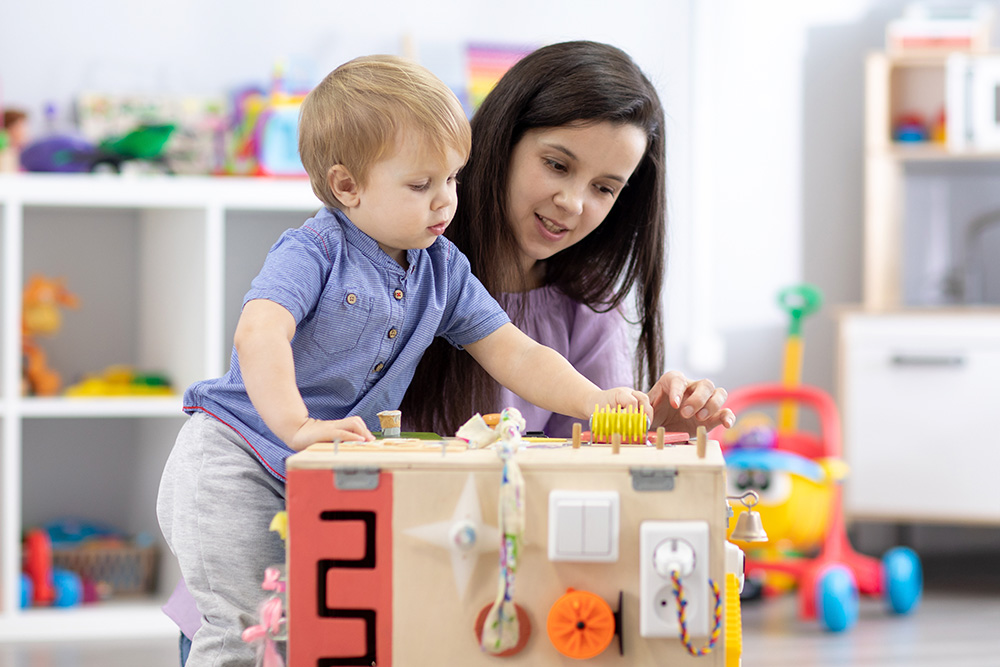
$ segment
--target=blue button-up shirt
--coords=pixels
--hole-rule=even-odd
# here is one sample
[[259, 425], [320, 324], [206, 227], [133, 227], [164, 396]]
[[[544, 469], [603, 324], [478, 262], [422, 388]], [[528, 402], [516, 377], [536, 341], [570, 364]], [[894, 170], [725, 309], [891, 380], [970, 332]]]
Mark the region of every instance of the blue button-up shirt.
[[[298, 387], [311, 417], [328, 421], [358, 414], [372, 431], [378, 428], [377, 412], [398, 408], [420, 358], [435, 336], [442, 336], [458, 347], [480, 340], [510, 320], [504, 311], [471, 273], [467, 258], [448, 240], [441, 236], [428, 248], [407, 250], [408, 269], [403, 269], [340, 211], [324, 209], [297, 229], [288, 230], [275, 242], [244, 300], [267, 299], [284, 306], [298, 323], [291, 343]], [[185, 412], [206, 412], [236, 430], [264, 466], [280, 480], [285, 476], [285, 458], [293, 452], [270, 431], [251, 404], [244, 385], [237, 353], [234, 347], [229, 371], [224, 377], [195, 383], [184, 393]]]

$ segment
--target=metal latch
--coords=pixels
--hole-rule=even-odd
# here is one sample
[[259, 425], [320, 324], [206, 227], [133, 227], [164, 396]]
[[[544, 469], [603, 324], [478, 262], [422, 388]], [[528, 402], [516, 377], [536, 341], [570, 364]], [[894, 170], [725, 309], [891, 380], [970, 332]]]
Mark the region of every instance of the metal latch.
[[339, 468], [334, 470], [334, 484], [336, 489], [349, 491], [354, 490], [373, 490], [378, 489], [380, 469], [376, 467], [358, 467], [356, 468]]
[[665, 468], [631, 467], [630, 471], [632, 478], [632, 486], [635, 491], [670, 491], [674, 489], [674, 479], [677, 475], [677, 470], [674, 468]]

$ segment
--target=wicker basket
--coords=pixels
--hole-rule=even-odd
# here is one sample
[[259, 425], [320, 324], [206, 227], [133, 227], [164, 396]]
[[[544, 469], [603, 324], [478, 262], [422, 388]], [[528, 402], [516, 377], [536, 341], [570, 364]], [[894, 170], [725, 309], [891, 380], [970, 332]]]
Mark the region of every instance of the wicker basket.
[[55, 548], [52, 553], [54, 567], [72, 571], [106, 589], [109, 595], [116, 597], [121, 596], [149, 594], [155, 592], [157, 579], [158, 552], [155, 546], [141, 547], [124, 544], [113, 544], [105, 546], [92, 544], [75, 548]]

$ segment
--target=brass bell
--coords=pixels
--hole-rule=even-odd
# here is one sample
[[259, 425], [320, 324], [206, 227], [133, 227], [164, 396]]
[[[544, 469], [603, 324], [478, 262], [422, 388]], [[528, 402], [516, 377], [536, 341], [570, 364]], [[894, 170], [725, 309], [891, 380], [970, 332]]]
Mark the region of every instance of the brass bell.
[[746, 542], [765, 542], [769, 540], [763, 527], [761, 517], [759, 513], [749, 509], [748, 511], [741, 513], [737, 520], [736, 525], [730, 537], [731, 540]]

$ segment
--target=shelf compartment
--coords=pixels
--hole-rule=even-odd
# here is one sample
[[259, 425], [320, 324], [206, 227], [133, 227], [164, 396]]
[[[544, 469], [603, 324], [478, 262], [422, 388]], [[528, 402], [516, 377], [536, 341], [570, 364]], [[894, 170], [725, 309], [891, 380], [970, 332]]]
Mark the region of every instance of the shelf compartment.
[[152, 598], [110, 602], [71, 608], [52, 608], [26, 609], [0, 615], [0, 641], [12, 641], [25, 642], [63, 640], [90, 640], [140, 638], [144, 639], [177, 637], [179, 632], [175, 624], [164, 614], [160, 608], [166, 601]]
[[167, 397], [153, 397], [65, 398], [61, 397], [47, 398], [30, 397], [19, 399], [19, 412], [26, 418], [120, 418], [143, 417], [176, 417], [182, 414], [182, 398], [178, 395]]
[[55, 336], [38, 341], [46, 351], [50, 366], [61, 374], [64, 387], [90, 375], [98, 375], [111, 365], [130, 365], [140, 372], [165, 373], [176, 389], [202, 376], [206, 355], [204, 292], [207, 256], [196, 249], [205, 247], [205, 212], [197, 209], [158, 210], [115, 208], [92, 208], [68, 209], [34, 206], [25, 208], [23, 231], [25, 281], [35, 273], [64, 279], [66, 288], [79, 299], [79, 307], [62, 311], [63, 326]]

